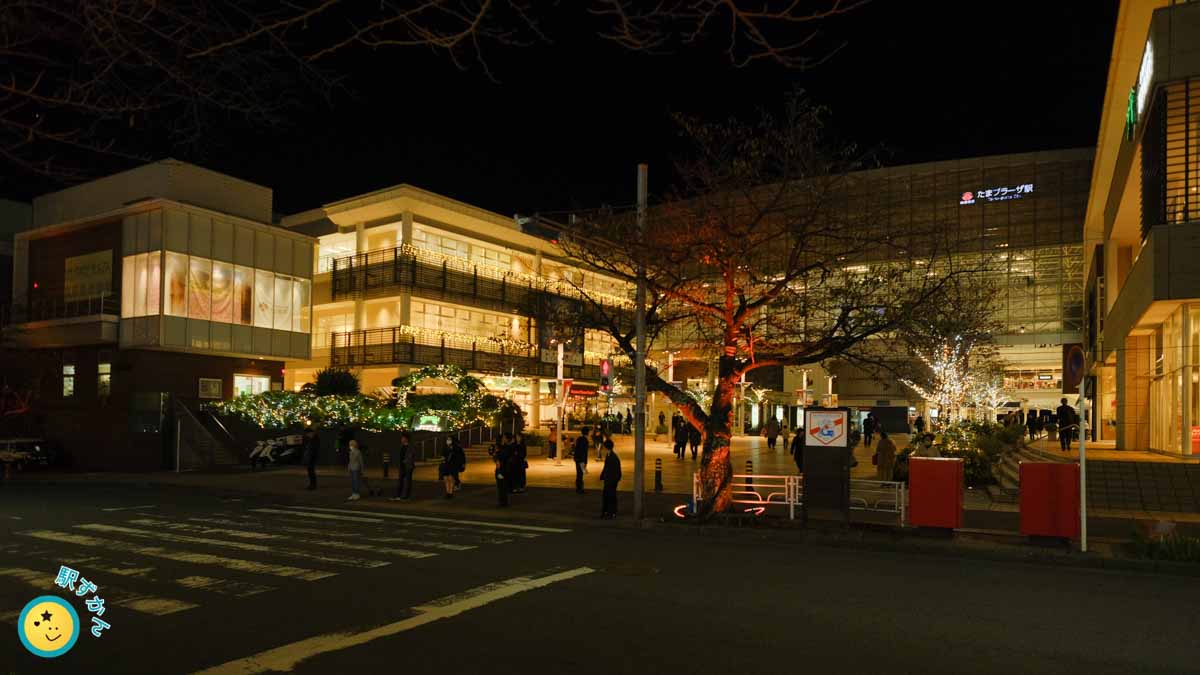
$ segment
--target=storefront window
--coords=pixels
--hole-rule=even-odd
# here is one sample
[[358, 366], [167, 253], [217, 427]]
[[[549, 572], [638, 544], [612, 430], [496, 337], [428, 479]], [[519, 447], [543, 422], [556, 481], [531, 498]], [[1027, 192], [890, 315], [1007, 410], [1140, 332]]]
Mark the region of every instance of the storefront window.
[[234, 396], [249, 395], [256, 395], [270, 390], [270, 380], [269, 376], [234, 374]]
[[156, 315], [160, 312], [159, 300], [160, 292], [160, 254], [156, 252], [126, 256], [122, 262], [122, 282], [121, 317], [128, 318]]
[[296, 279], [293, 285], [293, 320], [292, 331], [305, 333], [309, 332], [311, 281], [303, 279]]
[[105, 362], [99, 362], [97, 369], [97, 396], [101, 399], [107, 399], [111, 392], [111, 363]]
[[191, 257], [189, 271], [188, 317], [195, 319], [207, 320], [211, 318], [212, 262], [206, 258]]
[[62, 396], [64, 399], [73, 397], [75, 393], [75, 364], [64, 364], [62, 370]]
[[274, 283], [274, 274], [267, 271], [255, 270], [254, 299], [254, 323], [255, 327], [269, 328], [273, 327]]
[[273, 325], [276, 330], [291, 330], [292, 320], [292, 281], [289, 277], [276, 276], [274, 286], [274, 316]]
[[212, 277], [212, 320], [218, 322], [233, 323], [233, 268], [232, 264], [213, 261]]
[[248, 267], [238, 266], [235, 268], [234, 291], [234, 301], [233, 322], [242, 325], [253, 325], [253, 288], [254, 270]]
[[147, 254], [141, 254], [134, 257], [135, 265], [135, 272], [134, 313], [135, 316], [145, 316], [147, 313], [145, 290], [148, 284], [147, 265]]
[[165, 255], [165, 281], [166, 289], [164, 315], [183, 317], [187, 316], [187, 292], [188, 260], [186, 255], [168, 251]]

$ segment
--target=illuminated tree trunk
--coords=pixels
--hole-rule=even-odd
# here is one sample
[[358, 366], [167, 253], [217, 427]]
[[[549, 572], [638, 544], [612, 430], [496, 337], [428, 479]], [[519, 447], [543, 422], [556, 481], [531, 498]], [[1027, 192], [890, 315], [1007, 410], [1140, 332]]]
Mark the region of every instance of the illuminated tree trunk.
[[700, 428], [703, 434], [703, 454], [700, 469], [700, 482], [701, 500], [696, 506], [696, 517], [705, 518], [729, 510], [732, 498], [732, 468], [730, 451], [735, 381], [735, 358], [722, 356], [719, 363], [719, 374], [707, 420], [688, 420]]

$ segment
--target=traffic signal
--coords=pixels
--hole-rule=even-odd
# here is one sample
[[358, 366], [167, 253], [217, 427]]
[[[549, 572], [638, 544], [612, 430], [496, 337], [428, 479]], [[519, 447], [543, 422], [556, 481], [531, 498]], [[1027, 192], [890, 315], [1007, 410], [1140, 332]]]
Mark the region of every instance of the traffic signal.
[[600, 363], [600, 387], [601, 391], [608, 392], [611, 390], [611, 361], [608, 359], [603, 359]]

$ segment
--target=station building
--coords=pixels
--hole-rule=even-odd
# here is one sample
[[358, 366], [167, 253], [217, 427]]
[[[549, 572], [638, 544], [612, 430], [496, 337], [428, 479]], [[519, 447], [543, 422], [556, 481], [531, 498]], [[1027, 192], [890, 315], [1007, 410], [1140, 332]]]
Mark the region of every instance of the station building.
[[1086, 346], [1095, 392], [1089, 403], [1094, 432], [1123, 450], [1147, 450], [1178, 456], [1200, 455], [1200, 272], [1195, 264], [1200, 255], [1200, 62], [1200, 4], [1162, 0], [1122, 0], [1112, 50], [1084, 231]]

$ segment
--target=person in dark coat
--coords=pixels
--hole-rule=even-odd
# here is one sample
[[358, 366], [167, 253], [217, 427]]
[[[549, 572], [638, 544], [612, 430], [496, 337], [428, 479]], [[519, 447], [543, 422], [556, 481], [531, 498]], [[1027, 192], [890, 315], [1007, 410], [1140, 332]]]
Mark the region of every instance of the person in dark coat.
[[925, 430], [926, 423], [922, 415], [918, 415], [914, 422], [914, 428], [917, 435], [923, 434]]
[[586, 427], [576, 439], [572, 450], [576, 469], [576, 492], [580, 494], [584, 493], [583, 482], [583, 478], [587, 466], [589, 445], [587, 437], [587, 430]]
[[792, 438], [790, 451], [799, 473], [804, 474], [804, 434], [798, 433]]
[[873, 413], [869, 413], [863, 424], [863, 429], [864, 443], [866, 447], [870, 447], [872, 442], [873, 436], [876, 431], [877, 423]]
[[622, 475], [620, 459], [615, 451], [611, 440], [604, 441], [606, 456], [600, 478], [603, 483], [602, 502], [602, 518], [609, 519], [615, 518], [617, 511], [617, 487]]
[[1061, 449], [1065, 452], [1069, 452], [1074, 435], [1078, 434], [1078, 429], [1076, 425], [1075, 412], [1067, 403], [1067, 399], [1065, 397], [1061, 399], [1061, 404], [1056, 410], [1058, 421], [1058, 431]]
[[495, 466], [494, 471], [498, 496], [498, 507], [507, 507], [509, 503], [509, 493], [511, 489], [509, 477], [509, 467], [511, 466], [512, 454], [511, 446], [504, 442], [507, 437], [507, 432], [492, 449], [492, 455]]
[[396, 456], [398, 473], [395, 496], [390, 499], [393, 501], [410, 499], [411, 495], [413, 479], [413, 473], [415, 469], [415, 453], [410, 444], [410, 439], [407, 433], [400, 435], [400, 444], [396, 452]]
[[674, 430], [674, 452], [678, 459], [683, 459], [686, 453], [686, 448], [688, 440], [688, 424], [678, 424]]
[[1039, 431], [1039, 416], [1037, 410], [1030, 410], [1026, 417], [1026, 428], [1030, 441], [1034, 441]]
[[690, 446], [691, 453], [693, 461], [697, 459], [698, 449], [702, 441], [702, 435], [699, 429], [692, 425], [688, 425], [688, 442]]
[[525, 493], [527, 473], [527, 447], [523, 433], [518, 433], [513, 441], [512, 450], [512, 486], [513, 492], [520, 493]]
[[303, 457], [307, 472], [308, 478], [308, 483], [307, 490], [316, 490], [316, 474], [315, 469], [320, 451], [320, 441], [318, 433], [314, 430], [309, 430], [306, 436], [304, 453]]

